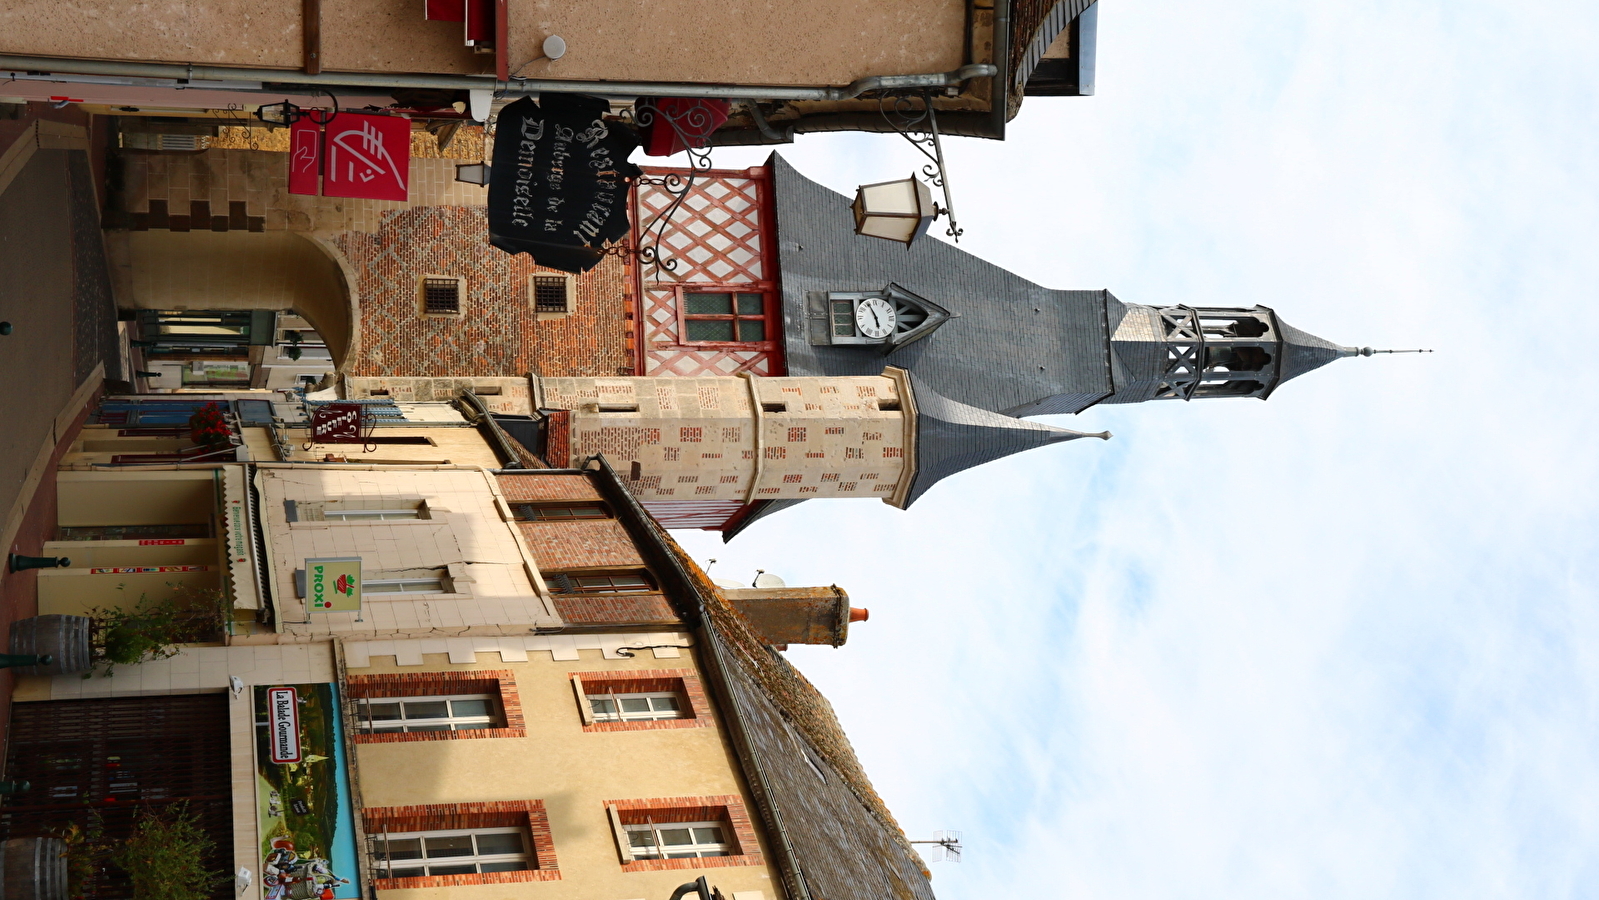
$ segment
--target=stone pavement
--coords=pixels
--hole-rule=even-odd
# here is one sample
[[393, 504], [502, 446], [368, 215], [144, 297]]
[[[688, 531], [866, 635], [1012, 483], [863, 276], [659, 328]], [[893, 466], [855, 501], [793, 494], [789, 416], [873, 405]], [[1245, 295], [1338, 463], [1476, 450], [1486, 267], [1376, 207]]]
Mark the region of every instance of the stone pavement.
[[[0, 337], [0, 382], [8, 387], [0, 399], [0, 509], [5, 553], [37, 554], [56, 526], [54, 467], [74, 437], [104, 379], [126, 379], [120, 368], [116, 315], [100, 227], [105, 128], [75, 109], [55, 110], [44, 104], [0, 105], [0, 321], [10, 322], [11, 334]], [[5, 634], [10, 622], [36, 613], [36, 574], [0, 572], [0, 635]], [[0, 721], [8, 721], [13, 678], [0, 669]]]

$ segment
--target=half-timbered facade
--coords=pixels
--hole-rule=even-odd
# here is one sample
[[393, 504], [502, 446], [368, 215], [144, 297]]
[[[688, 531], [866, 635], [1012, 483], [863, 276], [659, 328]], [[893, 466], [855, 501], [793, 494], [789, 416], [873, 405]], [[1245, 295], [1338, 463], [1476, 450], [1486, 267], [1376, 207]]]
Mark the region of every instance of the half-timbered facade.
[[636, 369], [646, 376], [730, 376], [747, 372], [760, 376], [784, 375], [780, 285], [776, 258], [774, 213], [770, 166], [743, 170], [714, 170], [698, 175], [681, 199], [671, 188], [690, 174], [679, 169], [646, 169], [647, 180], [634, 191], [633, 245], [657, 247], [658, 262], [645, 261], [635, 267], [638, 333]]

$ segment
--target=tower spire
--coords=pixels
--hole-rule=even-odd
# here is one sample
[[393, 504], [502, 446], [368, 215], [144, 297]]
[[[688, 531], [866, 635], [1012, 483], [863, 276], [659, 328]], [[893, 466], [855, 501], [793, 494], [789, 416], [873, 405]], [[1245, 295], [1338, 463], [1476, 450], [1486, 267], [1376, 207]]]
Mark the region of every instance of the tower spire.
[[1369, 347], [1344, 347], [1342, 356], [1362, 356], [1369, 357], [1376, 354], [1419, 353], [1430, 353], [1435, 351], [1428, 349], [1406, 350], [1381, 349], [1377, 350]]

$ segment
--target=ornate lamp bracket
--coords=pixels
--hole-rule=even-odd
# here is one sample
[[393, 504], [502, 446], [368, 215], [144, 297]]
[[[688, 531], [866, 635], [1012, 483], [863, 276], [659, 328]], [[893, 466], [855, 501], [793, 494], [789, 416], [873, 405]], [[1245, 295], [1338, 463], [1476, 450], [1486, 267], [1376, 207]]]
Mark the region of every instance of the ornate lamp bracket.
[[880, 113], [891, 128], [930, 161], [922, 167], [921, 175], [933, 186], [942, 190], [945, 205], [937, 211], [949, 218], [946, 233], [957, 242], [964, 232], [956, 221], [932, 96], [928, 90], [907, 92], [887, 92], [879, 97]]
[[643, 105], [623, 112], [624, 121], [629, 118], [639, 127], [669, 127], [684, 147], [689, 159], [688, 172], [674, 171], [661, 176], [641, 176], [634, 184], [658, 187], [673, 197], [671, 202], [653, 218], [639, 227], [637, 248], [626, 242], [605, 249], [608, 254], [633, 257], [654, 267], [654, 278], [659, 281], [661, 270], [676, 272], [677, 262], [662, 245], [664, 235], [673, 217], [682, 206], [697, 180], [712, 168], [708, 139], [715, 126], [712, 110], [703, 103], [697, 102], [674, 113], [668, 113], [655, 104]]

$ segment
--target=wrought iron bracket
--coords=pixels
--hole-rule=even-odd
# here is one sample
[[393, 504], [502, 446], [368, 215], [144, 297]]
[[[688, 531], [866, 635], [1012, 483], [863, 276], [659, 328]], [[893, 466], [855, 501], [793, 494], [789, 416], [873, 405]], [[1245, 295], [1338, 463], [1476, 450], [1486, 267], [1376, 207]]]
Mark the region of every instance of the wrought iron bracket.
[[[632, 112], [632, 120], [636, 126], [670, 127], [684, 147], [689, 159], [688, 173], [673, 171], [661, 176], [642, 176], [635, 181], [635, 186], [651, 186], [660, 188], [673, 197], [671, 202], [649, 222], [638, 227], [638, 247], [626, 242], [605, 249], [606, 254], [634, 257], [644, 264], [653, 266], [655, 280], [659, 280], [661, 271], [676, 272], [677, 262], [663, 246], [664, 237], [671, 220], [683, 205], [698, 179], [712, 169], [709, 146], [711, 110], [702, 103], [697, 102], [675, 115], [669, 114], [654, 104], [643, 105]], [[623, 111], [625, 121], [629, 111]]]
[[922, 166], [921, 174], [932, 186], [941, 189], [944, 200], [943, 208], [934, 203], [939, 214], [948, 216], [947, 235], [957, 242], [964, 232], [956, 221], [932, 93], [926, 90], [903, 92], [887, 92], [879, 96], [879, 110], [886, 123], [929, 161]]

